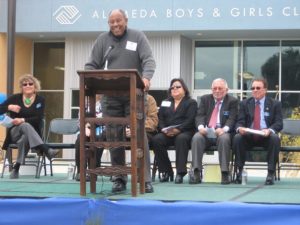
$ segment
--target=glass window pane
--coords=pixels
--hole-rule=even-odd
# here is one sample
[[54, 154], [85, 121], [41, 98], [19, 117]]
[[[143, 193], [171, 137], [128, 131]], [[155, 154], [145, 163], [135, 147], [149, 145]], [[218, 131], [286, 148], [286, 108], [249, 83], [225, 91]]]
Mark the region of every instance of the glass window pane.
[[243, 80], [243, 90], [249, 90], [250, 85], [253, 78], [257, 78], [262, 77], [267, 80], [269, 85], [268, 90], [277, 90], [279, 83], [279, 54], [280, 50], [279, 41], [243, 41], [243, 74], [247, 75], [247, 78]]
[[72, 90], [72, 107], [79, 107], [79, 90]]
[[211, 41], [207, 42], [203, 41], [197, 41], [195, 44], [195, 63], [194, 72], [195, 76], [194, 81], [194, 89], [210, 89], [213, 80], [220, 77], [226, 80], [230, 88], [234, 89], [238, 89], [238, 81], [237, 77], [239, 73], [240, 46], [240, 42], [236, 41]]
[[79, 109], [71, 109], [71, 118], [76, 118], [77, 119], [79, 115]]
[[45, 114], [46, 126], [48, 129], [49, 122], [54, 118], [61, 118], [63, 114], [63, 103], [64, 101], [63, 92], [40, 92], [39, 94], [45, 98]]
[[281, 98], [282, 105], [284, 118], [295, 118], [300, 119], [300, 107], [299, 109], [300, 103], [300, 93], [282, 93]]
[[300, 90], [300, 41], [283, 41], [282, 44], [282, 78], [282, 90]]
[[34, 75], [41, 81], [42, 89], [45, 90], [63, 90], [64, 88], [64, 43], [34, 43]]

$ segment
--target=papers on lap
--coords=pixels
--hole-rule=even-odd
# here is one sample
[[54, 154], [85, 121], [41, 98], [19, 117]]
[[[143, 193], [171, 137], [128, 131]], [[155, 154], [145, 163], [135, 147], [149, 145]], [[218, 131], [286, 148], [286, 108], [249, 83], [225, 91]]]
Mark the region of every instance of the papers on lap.
[[4, 114], [2, 115], [0, 115], [0, 125], [4, 126], [5, 127], [9, 128], [13, 126], [12, 121], [13, 119], [10, 117]]
[[163, 128], [162, 129], [163, 133], [164, 132], [171, 130], [171, 129], [179, 127], [181, 124], [177, 125], [173, 125]]
[[206, 127], [207, 136], [206, 134], [207, 138], [216, 138], [215, 129], [213, 128]]
[[259, 135], [263, 136], [266, 134], [264, 132], [260, 130], [256, 130], [248, 128], [246, 128], [246, 132]]

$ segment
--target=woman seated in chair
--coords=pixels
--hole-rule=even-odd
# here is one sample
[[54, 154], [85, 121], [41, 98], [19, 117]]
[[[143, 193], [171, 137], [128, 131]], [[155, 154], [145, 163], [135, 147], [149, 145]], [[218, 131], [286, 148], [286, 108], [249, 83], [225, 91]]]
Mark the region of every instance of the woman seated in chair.
[[25, 74], [19, 78], [19, 86], [21, 90], [21, 93], [15, 94], [10, 97], [0, 105], [0, 114], [8, 113], [12, 119], [11, 126], [8, 130], [6, 138], [3, 145], [3, 149], [7, 149], [10, 143], [15, 143], [18, 147], [18, 155], [10, 175], [10, 179], [17, 179], [19, 176], [19, 169], [21, 164], [24, 164], [26, 155], [27, 155], [30, 149], [35, 149], [40, 154], [45, 154], [48, 159], [54, 157], [57, 151], [50, 149], [44, 143], [41, 137], [41, 125], [43, 121], [45, 102], [44, 98], [36, 93], [40, 90], [40, 83], [33, 75]]
[[175, 183], [183, 183], [183, 178], [187, 172], [186, 166], [188, 153], [190, 146], [191, 140], [195, 131], [195, 126], [194, 122], [197, 109], [197, 102], [190, 97], [189, 91], [186, 85], [182, 79], [176, 78], [171, 81], [168, 93], [169, 97], [164, 102], [163, 100], [158, 113], [159, 119], [159, 133], [153, 137], [152, 144], [155, 155], [157, 161], [160, 174], [160, 182], [164, 182], [173, 181], [173, 171], [171, 162], [168, 156], [167, 150], [169, 146], [175, 146], [176, 156], [176, 164], [177, 174], [175, 179]]

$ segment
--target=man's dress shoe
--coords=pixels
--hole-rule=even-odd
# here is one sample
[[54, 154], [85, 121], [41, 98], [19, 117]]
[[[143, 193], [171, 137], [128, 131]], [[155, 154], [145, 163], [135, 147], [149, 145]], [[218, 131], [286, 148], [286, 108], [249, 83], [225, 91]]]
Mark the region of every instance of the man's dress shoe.
[[[80, 173], [77, 173], [75, 177], [76, 182], [77, 181], [80, 181]], [[86, 176], [86, 182], [90, 182], [90, 176], [88, 173]]]
[[222, 172], [221, 184], [224, 185], [230, 184], [230, 181], [228, 172]]
[[200, 173], [196, 168], [195, 170], [190, 172], [189, 177], [189, 184], [196, 184], [201, 183], [201, 180]]
[[174, 173], [172, 172], [162, 172], [164, 173], [160, 173], [160, 179], [159, 177], [160, 182], [168, 182], [169, 180], [172, 181], [174, 180]]
[[267, 177], [266, 178], [265, 185], [273, 185], [274, 183], [274, 173], [268, 173]]
[[154, 191], [153, 187], [151, 183], [152, 182], [145, 182], [145, 193], [153, 193]]
[[124, 191], [126, 190], [126, 186], [124, 182], [120, 179], [118, 179], [113, 182], [112, 191], [113, 193], [118, 192]]
[[242, 182], [242, 169], [241, 171], [237, 172], [236, 179], [235, 180], [235, 184], [241, 184]]
[[175, 183], [178, 184], [184, 183], [183, 182], [183, 176], [179, 174], [177, 174], [175, 179]]

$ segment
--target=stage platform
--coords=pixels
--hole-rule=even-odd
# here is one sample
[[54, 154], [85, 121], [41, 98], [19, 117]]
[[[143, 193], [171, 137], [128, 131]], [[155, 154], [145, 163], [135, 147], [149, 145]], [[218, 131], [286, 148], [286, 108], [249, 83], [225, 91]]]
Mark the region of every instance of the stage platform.
[[[300, 204], [300, 178], [283, 178], [272, 186], [264, 186], [265, 177], [249, 177], [247, 185], [229, 184], [231, 185], [221, 185], [218, 183], [203, 183], [195, 185], [189, 185], [186, 176], [183, 184], [174, 184], [174, 182], [161, 183], [153, 181], [154, 193], [139, 195], [134, 199], [143, 199], [169, 201], [190, 201], [213, 202], [227, 201], [236, 202], [261, 203], [273, 203], [296, 204]], [[80, 197], [80, 184], [74, 180], [68, 180], [66, 174], [54, 174], [54, 176], [43, 176], [39, 179], [35, 179], [32, 175], [24, 175], [13, 181], [6, 176], [0, 180], [0, 196], [5, 197], [65, 197], [76, 198]], [[89, 183], [87, 183], [87, 198], [91, 198], [100, 199], [104, 198], [113, 200], [124, 199], [132, 199], [131, 194], [130, 183], [128, 183], [126, 192], [115, 194], [111, 192], [111, 183], [108, 177], [99, 177], [97, 181], [97, 193], [92, 195], [89, 191]]]
[[125, 192], [115, 194], [111, 193], [111, 183], [108, 177], [98, 177], [96, 194], [89, 193], [89, 183], [87, 187], [87, 196], [83, 197], [79, 194], [80, 187], [79, 182], [67, 180], [66, 174], [54, 174], [54, 176], [43, 176], [39, 179], [35, 179], [32, 175], [24, 175], [16, 180], [10, 180], [7, 176], [0, 180], [0, 210], [1, 214], [0, 225], [5, 224], [65, 224], [97, 224], [101, 225], [136, 224], [170, 224], [174, 225], [178, 224], [229, 224], [233, 225], [254, 224], [299, 224], [300, 218], [300, 178], [283, 178], [272, 186], [264, 186], [265, 177], [250, 177], [246, 186], [234, 184], [224, 185], [217, 183], [205, 183], [194, 185], [189, 185], [186, 177], [183, 184], [153, 182], [155, 193], [140, 195], [135, 198], [131, 197], [130, 183]]

